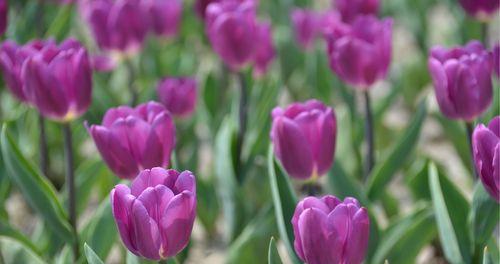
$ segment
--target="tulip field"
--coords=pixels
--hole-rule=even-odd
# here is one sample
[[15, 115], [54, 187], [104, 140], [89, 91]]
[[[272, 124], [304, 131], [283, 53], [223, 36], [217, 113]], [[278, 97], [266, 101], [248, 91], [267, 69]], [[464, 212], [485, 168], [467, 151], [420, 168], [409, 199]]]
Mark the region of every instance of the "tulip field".
[[498, 264], [500, 259], [500, 0], [0, 0], [0, 260], [0, 264], [104, 263], [235, 264]]

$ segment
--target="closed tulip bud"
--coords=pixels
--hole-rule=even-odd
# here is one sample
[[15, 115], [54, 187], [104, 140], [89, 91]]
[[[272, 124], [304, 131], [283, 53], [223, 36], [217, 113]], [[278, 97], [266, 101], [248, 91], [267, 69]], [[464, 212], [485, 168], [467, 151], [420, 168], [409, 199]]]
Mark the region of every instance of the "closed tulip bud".
[[158, 35], [166, 37], [172, 37], [176, 35], [178, 31], [182, 13], [182, 2], [179, 0], [149, 0], [149, 13], [151, 18], [152, 28], [153, 32]]
[[8, 18], [8, 1], [6, 0], [0, 0], [0, 34], [4, 34], [6, 30], [7, 26]]
[[139, 105], [135, 108], [131, 108], [127, 106], [122, 106], [108, 110], [103, 119], [102, 125], [92, 125], [88, 129], [102, 157], [109, 167], [118, 177], [131, 179], [135, 177], [141, 170], [156, 167], [168, 167], [171, 155], [175, 142], [175, 129], [173, 121], [169, 113], [160, 103], [150, 102]]
[[316, 12], [311, 10], [295, 8], [292, 11], [290, 15], [293, 29], [296, 41], [298, 42], [303, 49], [310, 49], [312, 46], [316, 37], [317, 37], [320, 29], [320, 15]]
[[355, 20], [358, 16], [363, 15], [375, 15], [376, 17], [379, 7], [379, 0], [334, 0], [333, 5], [339, 12], [343, 21], [349, 23]]
[[257, 45], [254, 56], [254, 75], [259, 76], [263, 75], [267, 72], [269, 67], [274, 59], [276, 55], [275, 47], [274, 47], [271, 28], [270, 24], [266, 22], [257, 25], [256, 42], [260, 45]]
[[21, 74], [22, 66], [26, 59], [39, 51], [44, 47], [45, 43], [37, 40], [22, 46], [17, 45], [15, 42], [7, 40], [0, 47], [0, 68], [3, 74], [4, 79], [10, 92], [19, 100], [23, 102], [28, 102], [28, 99], [23, 87], [23, 83]]
[[82, 0], [80, 3], [80, 11], [83, 17], [88, 24], [99, 47], [104, 50], [128, 55], [137, 53], [141, 48], [148, 32], [150, 23], [149, 19], [150, 17], [147, 12], [147, 6], [143, 0]]
[[473, 154], [476, 169], [485, 188], [496, 201], [500, 203], [500, 116], [496, 116], [489, 124], [487, 127], [482, 124], [478, 125], [475, 129], [472, 136]]
[[298, 203], [292, 219], [292, 223], [295, 237], [294, 244], [295, 251], [301, 260], [308, 264], [327, 264], [340, 263], [359, 264], [363, 262], [367, 249], [369, 238], [369, 234], [370, 220], [366, 209], [360, 206], [357, 200], [349, 197], [345, 198], [343, 202], [331, 195], [326, 195], [320, 199], [315, 197], [307, 197]]
[[196, 185], [194, 175], [188, 171], [180, 173], [174, 170], [166, 170], [158, 167], [142, 171], [132, 183], [130, 188], [122, 184], [117, 185], [111, 192], [110, 196], [113, 215], [122, 240], [126, 247], [133, 253], [138, 256], [152, 260], [166, 259], [174, 256], [184, 249], [188, 244], [196, 214]]
[[327, 33], [328, 47], [330, 66], [340, 79], [356, 88], [365, 90], [368, 89], [377, 81], [385, 78], [387, 74], [391, 60], [392, 40], [392, 19], [379, 20], [373, 16], [360, 16], [351, 24], [336, 23]]
[[459, 0], [462, 7], [467, 13], [468, 15], [476, 18], [481, 21], [488, 21], [494, 16], [498, 9], [500, 4], [499, 0]]
[[336, 140], [336, 119], [333, 109], [316, 100], [309, 100], [304, 103], [295, 103], [284, 109], [277, 107], [272, 111], [272, 115], [273, 121], [270, 136], [274, 146], [274, 151], [276, 156], [281, 162], [284, 168], [291, 177], [304, 180], [321, 176], [329, 170], [333, 162]]
[[468, 121], [472, 120], [484, 112], [490, 106], [492, 99], [492, 82], [491, 78], [492, 66], [492, 61], [491, 54], [485, 50], [480, 42], [476, 41], [471, 41], [464, 47], [457, 47], [450, 49], [439, 47], [432, 48], [428, 62], [429, 69], [433, 82], [437, 101], [442, 113], [448, 118]]
[[24, 82], [24, 91], [29, 101], [44, 117], [61, 122], [67, 122], [77, 118], [86, 112], [91, 103], [92, 81], [92, 73], [87, 51], [83, 48], [79, 42], [73, 39], [68, 39], [58, 46], [53, 43], [46, 44], [39, 52], [27, 58], [23, 65], [21, 75]]
[[195, 79], [191, 78], [184, 77], [176, 78], [172, 77], [170, 78], [166, 78], [162, 81], [160, 83], [157, 90], [159, 99], [162, 104], [174, 115], [182, 117], [187, 117], [195, 110], [197, 98], [197, 83]]
[[496, 43], [493, 49], [493, 59], [494, 65], [493, 70], [494, 68], [494, 72], [496, 75], [497, 79], [500, 79], [500, 43]]
[[225, 1], [212, 3], [207, 7], [206, 16], [206, 30], [208, 37], [215, 52], [219, 55], [226, 65], [233, 70], [238, 71], [247, 64], [252, 61], [257, 44], [256, 38], [257, 28], [256, 24], [255, 3], [250, 0], [241, 3], [237, 1]]

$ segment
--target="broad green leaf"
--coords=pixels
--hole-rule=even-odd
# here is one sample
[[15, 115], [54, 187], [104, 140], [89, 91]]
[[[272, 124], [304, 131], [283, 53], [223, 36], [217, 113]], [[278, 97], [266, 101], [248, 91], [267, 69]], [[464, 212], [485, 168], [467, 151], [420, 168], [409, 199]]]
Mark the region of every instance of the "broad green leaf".
[[83, 240], [96, 250], [95, 253], [103, 259], [106, 259], [110, 251], [116, 240], [117, 234], [118, 233], [112, 213], [111, 205], [109, 199], [110, 198], [106, 198], [99, 206], [93, 216], [89, 223], [84, 227], [82, 234]]
[[65, 33], [65, 28], [69, 28], [73, 12], [73, 6], [75, 5], [69, 4], [65, 5], [63, 5], [60, 7], [58, 12], [52, 23], [49, 27], [46, 33], [46, 37], [48, 38], [53, 37], [51, 38], [62, 39]]
[[475, 244], [480, 247], [483, 247], [488, 242], [500, 220], [500, 211], [497, 202], [493, 200], [484, 188], [481, 182], [478, 182], [475, 187], [469, 217], [469, 226], [470, 236]]
[[89, 246], [86, 242], [84, 245], [84, 249], [86, 257], [87, 260], [89, 264], [104, 264], [104, 263], [94, 251]]
[[215, 234], [216, 223], [219, 215], [219, 206], [216, 193], [214, 184], [214, 180], [210, 179], [205, 180], [197, 176], [197, 198], [198, 203], [197, 210], [197, 214], [198, 218], [209, 235], [210, 236]]
[[70, 242], [74, 239], [70, 226], [67, 221], [65, 213], [59, 201], [54, 188], [41, 174], [38, 170], [25, 159], [9, 133], [5, 124], [2, 129], [1, 137], [1, 141], [2, 156], [4, 160], [8, 174], [12, 182], [14, 182], [21, 191], [28, 204], [43, 217], [49, 227], [65, 241]]
[[465, 167], [469, 172], [472, 172], [471, 167], [472, 163], [471, 162], [471, 157], [469, 147], [467, 140], [467, 136], [465, 128], [462, 124], [455, 120], [451, 120], [445, 117], [441, 113], [437, 113], [432, 116], [438, 120], [446, 135], [446, 138], [450, 140], [454, 144], [452, 144]]
[[0, 220], [0, 237], [8, 237], [12, 239], [17, 241], [25, 247], [29, 248], [32, 252], [40, 256], [40, 251], [32, 242], [32, 241], [20, 232], [9, 225], [9, 223], [5, 222], [2, 220]]
[[423, 122], [426, 116], [426, 102], [421, 102], [413, 119], [411, 120], [409, 125], [403, 134], [398, 140], [387, 158], [385, 158], [383, 162], [377, 164], [369, 177], [368, 190], [368, 196], [372, 201], [380, 197], [385, 189], [387, 184], [390, 182], [394, 175], [401, 167], [416, 146], [417, 144]]
[[19, 263], [40, 264], [46, 264], [47, 262], [39, 256], [28, 247], [21, 243], [17, 240], [12, 239], [8, 237], [0, 237], [0, 253], [3, 259], [0, 259], [0, 262], [4, 261], [4, 263], [10, 263], [15, 264]]
[[492, 264], [494, 263], [490, 257], [489, 250], [488, 252], [488, 247], [484, 247], [483, 254], [483, 258], [482, 263], [485, 264]]
[[456, 233], [456, 231], [463, 232], [466, 230], [456, 230], [453, 226], [445, 201], [439, 180], [437, 169], [435, 165], [431, 164], [429, 168], [429, 181], [435, 216], [442, 248], [443, 248], [446, 259], [453, 264], [461, 264], [466, 262], [460, 248]]
[[380, 240], [380, 243], [371, 262], [374, 263], [381, 263], [385, 260], [387, 260], [391, 263], [415, 263], [415, 259], [420, 251], [426, 245], [437, 235], [432, 210], [422, 206], [415, 211], [392, 224], [382, 236]]
[[298, 202], [295, 194], [287, 177], [275, 162], [273, 150], [272, 146], [270, 146], [268, 152], [267, 163], [268, 167], [268, 171], [274, 206], [274, 209], [280, 237], [287, 249], [290, 257], [293, 263], [300, 263], [295, 253], [292, 242], [294, 238], [293, 229], [291, 222], [297, 202]]
[[268, 264], [281, 264], [283, 263], [279, 255], [274, 237], [271, 237], [269, 244], [268, 253]]
[[346, 197], [354, 197], [360, 201], [360, 203], [366, 206], [369, 204], [369, 200], [367, 198], [365, 194], [362, 190], [361, 184], [353, 177], [349, 177], [340, 163], [336, 158], [331, 170], [328, 174], [328, 180], [330, 191], [339, 198], [342, 199]]

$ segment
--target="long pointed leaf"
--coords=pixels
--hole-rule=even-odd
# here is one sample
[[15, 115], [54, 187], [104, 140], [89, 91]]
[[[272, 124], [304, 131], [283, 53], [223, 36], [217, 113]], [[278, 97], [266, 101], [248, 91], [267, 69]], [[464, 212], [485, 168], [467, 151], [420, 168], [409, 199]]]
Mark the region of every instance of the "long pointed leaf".
[[268, 254], [268, 264], [282, 264], [282, 261], [279, 255], [276, 245], [274, 237], [271, 237], [269, 245]]

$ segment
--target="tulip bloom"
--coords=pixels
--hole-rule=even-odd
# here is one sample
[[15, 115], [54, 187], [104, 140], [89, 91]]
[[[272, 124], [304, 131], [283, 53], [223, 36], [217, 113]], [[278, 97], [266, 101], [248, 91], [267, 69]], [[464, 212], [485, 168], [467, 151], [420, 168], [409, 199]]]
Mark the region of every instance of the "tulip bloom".
[[319, 20], [320, 15], [317, 13], [311, 10], [295, 8], [291, 12], [290, 16], [292, 23], [292, 25], [296, 40], [300, 45], [304, 49], [310, 49], [313, 43], [319, 32], [320, 18]]
[[8, 1], [6, 0], [0, 0], [0, 34], [4, 34], [6, 30], [7, 26], [8, 18]]
[[256, 41], [257, 27], [255, 5], [253, 1], [249, 0], [241, 3], [237, 1], [227, 1], [211, 3], [207, 8], [206, 15], [206, 31], [209, 39], [214, 50], [221, 58], [232, 70], [237, 71], [253, 60], [256, 48], [259, 43]]
[[340, 263], [359, 264], [363, 262], [367, 249], [369, 238], [369, 234], [370, 220], [366, 209], [360, 206], [357, 200], [349, 197], [345, 198], [343, 202], [331, 195], [326, 195], [320, 199], [313, 197], [307, 197], [298, 204], [293, 215], [292, 222], [295, 237], [294, 244], [295, 251], [301, 260], [308, 264], [327, 264]]
[[57, 46], [52, 42], [46, 44], [40, 51], [26, 59], [23, 65], [21, 73], [22, 79], [24, 83], [24, 92], [30, 103], [39, 110], [44, 117], [61, 122], [67, 122], [77, 118], [86, 112], [91, 102], [92, 80], [92, 73], [87, 51], [83, 48], [79, 42], [73, 39], [69, 39]]
[[256, 48], [254, 56], [254, 72], [256, 76], [260, 76], [266, 73], [270, 65], [274, 59], [276, 55], [276, 53], [272, 38], [272, 34], [271, 27], [270, 23], [264, 22], [266, 23], [261, 23], [257, 25], [256, 39], [259, 44]]
[[151, 2], [149, 9], [149, 13], [151, 17], [152, 21], [152, 28], [155, 34], [162, 36], [168, 37], [172, 37], [176, 35], [178, 31], [182, 13], [182, 2], [179, 0], [150, 0]]
[[492, 99], [492, 83], [491, 79], [492, 65], [492, 61], [491, 54], [485, 50], [480, 42], [476, 41], [471, 41], [464, 47], [456, 47], [451, 49], [447, 49], [439, 46], [432, 48], [428, 62], [429, 71], [432, 77], [437, 101], [442, 113], [447, 117], [453, 119], [461, 119], [467, 121], [471, 121], [485, 111], [491, 103]]
[[101, 155], [111, 170], [121, 178], [133, 179], [141, 170], [158, 166], [165, 167], [169, 165], [171, 155], [175, 142], [175, 129], [173, 121], [169, 113], [160, 103], [150, 102], [139, 105], [135, 108], [131, 108], [127, 106], [122, 106], [108, 110], [104, 116], [102, 125], [92, 125], [88, 129]]
[[186, 78], [182, 77], [180, 78], [167, 78], [161, 81], [157, 89], [158, 95], [160, 101], [173, 115], [177, 115], [181, 117], [185, 117], [190, 115], [195, 109], [197, 98], [197, 83], [195, 79], [191, 78]]
[[173, 257], [185, 248], [190, 238], [196, 214], [196, 185], [194, 175], [188, 171], [180, 173], [174, 170], [166, 170], [158, 167], [142, 171], [132, 183], [131, 188], [122, 184], [117, 185], [111, 192], [110, 196], [113, 215], [122, 240], [126, 247], [133, 253], [138, 256], [152, 260], [158, 260]]
[[495, 15], [498, 10], [500, 3], [498, 0], [459, 0], [462, 7], [467, 13], [469, 15], [481, 21], [489, 21], [491, 17]]
[[82, 0], [80, 3], [80, 11], [82, 16], [89, 25], [95, 39], [99, 47], [103, 50], [120, 53], [131, 54], [137, 53], [141, 48], [149, 29], [149, 16], [147, 12], [147, 6], [143, 0]]
[[23, 46], [18, 46], [14, 41], [6, 40], [0, 47], [0, 68], [3, 74], [4, 79], [10, 92], [19, 100], [23, 102], [28, 102], [28, 99], [23, 87], [23, 83], [21, 73], [22, 66], [26, 59], [39, 51], [44, 47], [45, 43], [38, 40], [31, 42]]
[[336, 139], [336, 120], [334, 112], [331, 108], [316, 100], [309, 100], [304, 103], [295, 103], [284, 109], [277, 107], [272, 111], [272, 115], [273, 121], [270, 136], [274, 146], [274, 151], [276, 156], [281, 162], [288, 174], [293, 177], [299, 179], [308, 179], [325, 174], [330, 168], [333, 162]]
[[363, 15], [375, 15], [376, 17], [379, 7], [379, 0], [333, 0], [333, 4], [336, 10], [338, 10], [341, 16], [342, 21], [350, 23], [354, 21], [358, 16]]
[[377, 81], [385, 78], [387, 74], [391, 60], [392, 38], [392, 19], [379, 20], [373, 16], [360, 16], [351, 24], [344, 24], [340, 22], [333, 25], [327, 34], [328, 46], [328, 52], [331, 69], [337, 74], [340, 79], [358, 89], [367, 90]]
[[497, 202], [500, 202], [500, 116], [496, 116], [489, 124], [487, 127], [480, 123], [475, 129], [472, 138], [473, 152], [473, 156], [476, 168], [484, 187]]

